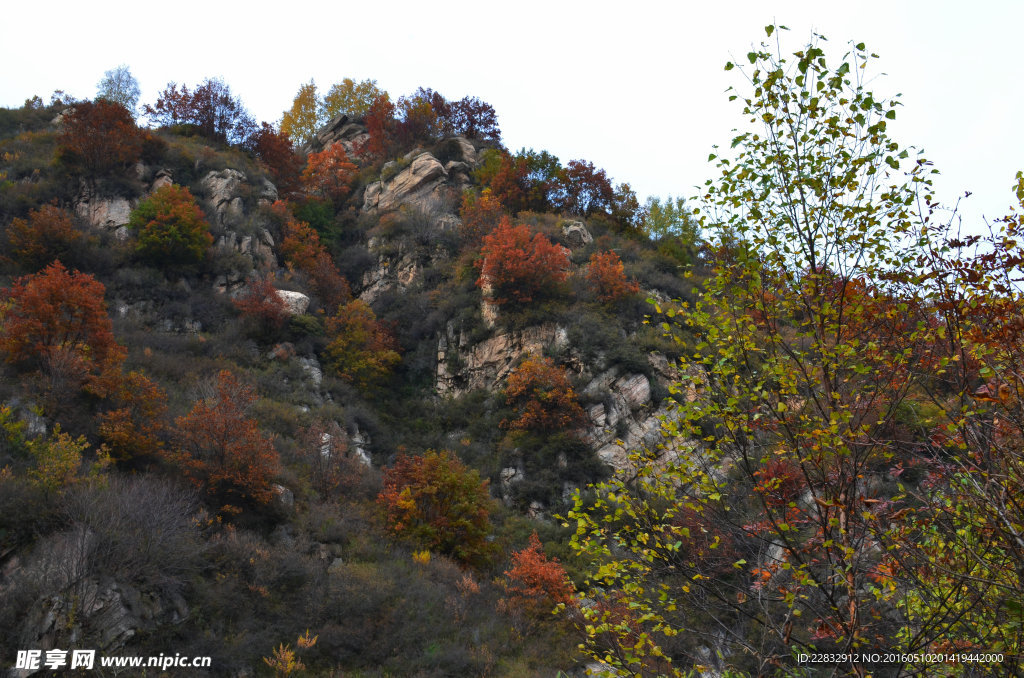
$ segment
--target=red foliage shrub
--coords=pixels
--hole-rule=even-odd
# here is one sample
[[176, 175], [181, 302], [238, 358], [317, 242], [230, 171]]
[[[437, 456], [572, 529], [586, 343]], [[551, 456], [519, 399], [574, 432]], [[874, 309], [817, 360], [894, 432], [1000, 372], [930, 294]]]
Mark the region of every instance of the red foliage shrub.
[[539, 297], [550, 296], [561, 288], [568, 275], [569, 259], [568, 250], [553, 243], [540, 233], [534, 233], [526, 225], [514, 226], [508, 218], [504, 217], [493, 231], [484, 237], [481, 273], [477, 286], [490, 286], [489, 301], [500, 304], [526, 304]]
[[490, 189], [486, 188], [478, 196], [470, 191], [464, 192], [460, 213], [462, 223], [461, 232], [468, 244], [477, 244], [481, 238], [491, 232], [505, 214], [501, 204]]
[[163, 418], [167, 408], [166, 395], [158, 385], [140, 372], [133, 371], [116, 379], [116, 384], [109, 395], [113, 408], [99, 415], [99, 432], [113, 459], [123, 462], [135, 461], [154, 455], [162, 449], [163, 443], [160, 437], [165, 428]]
[[246, 317], [252, 320], [260, 327], [265, 327], [274, 330], [280, 329], [288, 319], [288, 313], [284, 303], [273, 284], [273, 276], [270, 275], [254, 280], [248, 284], [243, 294], [233, 300], [234, 306]]
[[28, 220], [17, 218], [13, 219], [8, 229], [8, 240], [13, 258], [22, 265], [34, 269], [39, 269], [54, 260], [64, 258], [82, 244], [84, 237], [81, 231], [76, 228], [69, 212], [54, 205], [44, 205], [39, 209], [30, 211]]
[[78, 102], [63, 120], [63, 129], [58, 138], [58, 155], [62, 163], [90, 179], [95, 179], [125, 168], [139, 158], [142, 150], [142, 135], [131, 114], [122, 104], [99, 98], [96, 102]]
[[538, 535], [535, 531], [530, 538], [528, 547], [511, 555], [512, 566], [504, 572], [504, 580], [502, 584], [507, 596], [502, 602], [502, 606], [511, 612], [535, 619], [549, 618], [557, 605], [571, 605], [574, 601], [574, 588], [564, 569], [556, 559], [548, 559], [544, 552]]
[[324, 306], [332, 311], [351, 299], [351, 291], [348, 283], [338, 270], [326, 249], [322, 244], [317, 231], [304, 222], [296, 220], [290, 213], [285, 202], [277, 201], [272, 208], [275, 213], [284, 220], [281, 248], [289, 268], [308, 277], [313, 291], [320, 299]]

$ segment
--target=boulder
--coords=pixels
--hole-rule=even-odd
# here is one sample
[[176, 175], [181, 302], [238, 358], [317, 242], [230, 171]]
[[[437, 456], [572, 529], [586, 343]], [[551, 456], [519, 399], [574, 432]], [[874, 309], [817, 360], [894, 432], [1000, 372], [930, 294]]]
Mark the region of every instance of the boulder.
[[562, 226], [562, 231], [567, 243], [571, 249], [580, 249], [593, 242], [593, 237], [582, 221], [573, 221]]
[[76, 214], [94, 228], [114, 231], [129, 224], [130, 215], [135, 206], [134, 202], [122, 197], [111, 197], [105, 198], [84, 196], [75, 203]]
[[285, 307], [287, 313], [293, 316], [303, 314], [308, 309], [310, 302], [310, 298], [306, 295], [299, 292], [287, 290], [276, 290], [276, 294], [281, 300]]

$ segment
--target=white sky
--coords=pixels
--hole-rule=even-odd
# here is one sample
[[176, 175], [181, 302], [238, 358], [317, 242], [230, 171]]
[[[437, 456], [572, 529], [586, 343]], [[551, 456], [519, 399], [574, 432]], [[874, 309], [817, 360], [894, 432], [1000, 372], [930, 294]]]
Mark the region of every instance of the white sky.
[[507, 147], [547, 149], [564, 161], [582, 157], [605, 169], [615, 182], [628, 181], [639, 195], [692, 195], [713, 170], [706, 160], [712, 144], [728, 145], [732, 129], [745, 123], [739, 108], [723, 92], [730, 85], [742, 87], [741, 75], [722, 70], [727, 59], [741, 59], [773, 20], [791, 27], [782, 47], [789, 53], [805, 43], [812, 29], [827, 36], [836, 51], [850, 41], [864, 41], [880, 58], [872, 88], [879, 97], [902, 92], [904, 106], [890, 132], [903, 145], [920, 146], [940, 171], [937, 196], [950, 203], [967, 189], [975, 195], [960, 207], [966, 224], [1006, 214], [1016, 170], [1024, 168], [1024, 137], [1014, 123], [1024, 109], [1024, 64], [1019, 51], [1024, 2], [865, 0], [855, 3], [733, 0], [714, 4], [646, 0], [574, 2], [522, 0], [516, 3], [403, 1], [246, 3], [232, 2], [21, 2], [5, 7], [0, 28], [0, 106], [17, 107], [35, 93], [47, 100], [54, 89], [91, 99], [104, 72], [124, 62], [142, 85], [142, 101], [151, 103], [170, 80], [192, 86], [207, 77], [222, 77], [258, 120], [278, 121], [302, 83], [314, 78], [322, 91], [345, 77], [375, 79], [396, 98], [421, 86], [432, 87], [451, 99], [474, 95], [494, 105]]

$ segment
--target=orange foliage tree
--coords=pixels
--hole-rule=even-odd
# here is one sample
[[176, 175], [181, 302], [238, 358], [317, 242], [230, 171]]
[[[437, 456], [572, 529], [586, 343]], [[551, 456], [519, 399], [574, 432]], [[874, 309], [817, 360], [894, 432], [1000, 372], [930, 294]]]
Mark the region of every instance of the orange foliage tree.
[[163, 447], [161, 436], [164, 430], [163, 417], [167, 409], [165, 393], [157, 384], [140, 372], [133, 371], [116, 379], [116, 384], [108, 396], [114, 405], [111, 409], [99, 415], [99, 432], [112, 458], [120, 462], [127, 462], [142, 459], [158, 453]]
[[104, 99], [93, 102], [78, 102], [63, 120], [63, 129], [58, 138], [58, 156], [63, 164], [73, 171], [79, 172], [91, 181], [125, 168], [140, 157], [142, 150], [142, 135], [129, 111], [121, 104]]
[[13, 257], [19, 264], [34, 269], [38, 269], [57, 259], [63, 258], [74, 252], [83, 240], [83, 233], [76, 228], [69, 212], [54, 205], [44, 205], [40, 209], [29, 211], [28, 220], [17, 218], [13, 219], [8, 229], [8, 239]]
[[338, 204], [348, 195], [358, 172], [356, 165], [350, 161], [342, 144], [336, 142], [318, 153], [311, 153], [307, 158], [307, 165], [302, 174], [302, 181], [308, 193], [315, 196], [326, 198]]
[[327, 320], [327, 332], [331, 340], [325, 350], [329, 366], [342, 378], [365, 389], [376, 387], [391, 371], [400, 360], [397, 343], [391, 332], [378, 321], [372, 309], [359, 298], [340, 306], [336, 314]]
[[481, 273], [477, 286], [490, 287], [489, 300], [499, 304], [523, 305], [559, 290], [568, 276], [569, 258], [568, 250], [553, 243], [542, 234], [533, 232], [525, 225], [514, 226], [508, 218], [504, 217], [493, 231], [483, 238]]
[[369, 137], [358, 155], [366, 155], [372, 158], [383, 158], [391, 144], [395, 122], [395, 107], [386, 92], [374, 98], [364, 120]]
[[595, 252], [590, 258], [586, 276], [599, 301], [606, 303], [612, 303], [630, 295], [636, 294], [639, 290], [639, 285], [634, 281], [628, 281], [625, 275], [623, 263], [617, 254], [612, 251]]
[[348, 283], [337, 269], [330, 255], [321, 242], [317, 231], [306, 223], [295, 219], [288, 210], [286, 203], [279, 201], [272, 206], [273, 211], [284, 220], [281, 250], [289, 267], [308, 277], [314, 292], [320, 299], [325, 307], [332, 310], [351, 299], [351, 291]]
[[513, 407], [517, 414], [516, 419], [503, 421], [502, 426], [515, 430], [551, 432], [577, 428], [585, 422], [585, 414], [577, 399], [564, 369], [556, 366], [549, 357], [529, 357], [509, 376], [505, 392], [507, 404]]
[[2, 291], [7, 300], [0, 308], [0, 349], [8, 362], [14, 364], [41, 363], [58, 358], [69, 358], [86, 373], [113, 360], [120, 361], [124, 351], [115, 341], [104, 298], [105, 287], [91, 275], [66, 269], [62, 263], [55, 261], [39, 273], [16, 279], [11, 287]]
[[253, 386], [242, 384], [230, 371], [224, 370], [219, 373], [212, 395], [196, 402], [189, 414], [175, 420], [177, 451], [174, 458], [189, 478], [211, 496], [227, 505], [231, 502], [251, 500], [260, 503], [267, 503], [272, 497], [271, 480], [278, 470], [279, 460], [271, 438], [263, 434], [256, 420], [248, 416], [248, 411], [258, 398]]
[[536, 622], [550, 617], [558, 605], [569, 606], [573, 604], [575, 590], [564, 569], [557, 559], [548, 559], [545, 553], [537, 533], [533, 532], [530, 537], [528, 547], [511, 555], [511, 568], [504, 572], [502, 584], [507, 597], [500, 600], [500, 607], [514, 614], [520, 615], [532, 622]]
[[419, 546], [454, 558], [465, 564], [477, 564], [484, 560], [489, 550], [487, 539], [490, 529], [489, 514], [493, 504], [488, 491], [488, 481], [481, 480], [476, 470], [469, 469], [449, 451], [436, 452], [431, 450], [420, 456], [400, 456], [394, 466], [384, 471], [383, 486], [377, 500], [383, 510], [388, 531]]

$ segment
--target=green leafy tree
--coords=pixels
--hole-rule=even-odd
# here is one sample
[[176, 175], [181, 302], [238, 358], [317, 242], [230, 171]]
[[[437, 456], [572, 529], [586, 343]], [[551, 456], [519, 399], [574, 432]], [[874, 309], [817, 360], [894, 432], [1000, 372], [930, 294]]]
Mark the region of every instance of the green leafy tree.
[[378, 321], [372, 309], [363, 300], [355, 299], [339, 306], [336, 314], [327, 320], [327, 330], [330, 341], [325, 350], [328, 364], [340, 377], [365, 389], [371, 389], [380, 385], [400, 360], [397, 343], [390, 331]]
[[160, 188], [140, 203], [130, 216], [129, 225], [138, 235], [137, 250], [141, 257], [159, 266], [175, 269], [186, 269], [200, 262], [213, 242], [205, 216], [187, 187], [168, 185]]
[[[905, 619], [900, 594], [916, 586], [913, 576], [895, 582], [881, 550], [913, 546], [898, 525], [909, 506], [905, 490], [883, 484], [891, 468], [912, 458], [899, 433], [899, 413], [919, 399], [916, 377], [937, 335], [930, 324], [913, 244], [928, 216], [914, 210], [930, 188], [928, 163], [905, 152], [886, 133], [899, 102], [879, 100], [863, 86], [865, 68], [873, 56], [858, 44], [831, 70], [817, 39], [789, 58], [765, 44], [748, 55], [750, 94], [737, 96], [754, 130], [736, 135], [729, 155], [713, 154], [720, 176], [707, 184], [702, 225], [713, 233], [722, 254], [697, 305], [673, 313], [697, 339], [681, 360], [685, 379], [674, 388], [683, 403], [670, 431], [679, 438], [679, 455], [637, 451], [633, 471], [597, 488], [592, 505], [579, 498], [569, 516], [577, 525], [574, 548], [593, 562], [587, 594], [602, 602], [585, 608], [589, 653], [633, 674], [682, 675], [705, 662], [692, 639], [714, 627], [722, 631], [723, 663], [758, 672], [795, 669], [792, 652], [926, 651], [948, 628], [941, 616], [920, 617], [912, 637], [896, 635]], [[856, 676], [884, 669], [851, 661], [838, 669]]]

